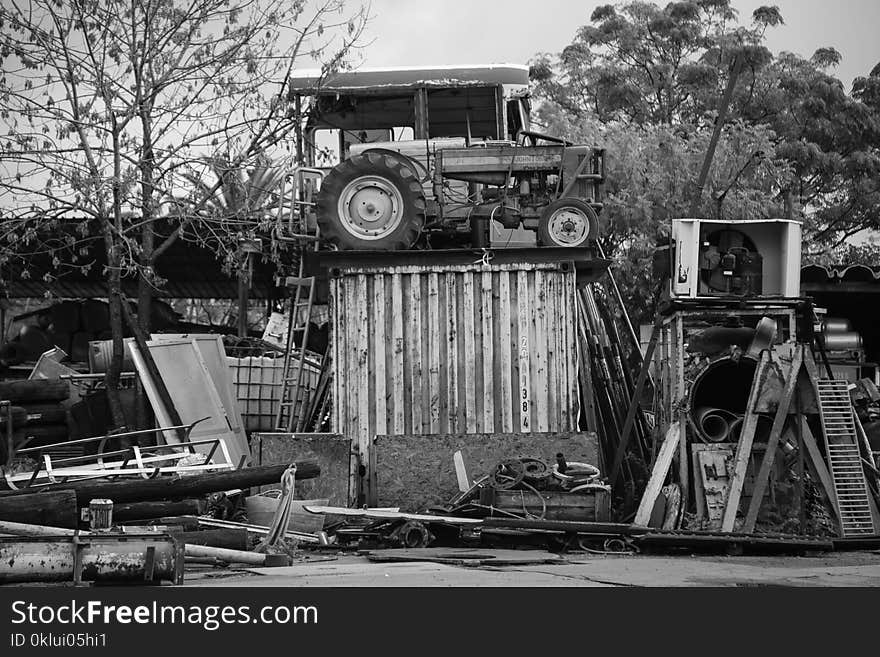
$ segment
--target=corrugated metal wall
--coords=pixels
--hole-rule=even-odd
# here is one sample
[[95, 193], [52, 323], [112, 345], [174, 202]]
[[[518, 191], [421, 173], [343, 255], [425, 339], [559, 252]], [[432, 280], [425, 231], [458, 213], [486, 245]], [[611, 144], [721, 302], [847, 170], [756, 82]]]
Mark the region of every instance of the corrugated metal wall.
[[407, 267], [339, 269], [331, 284], [331, 314], [334, 354], [334, 431], [353, 439], [366, 465], [370, 443], [376, 434], [413, 434], [571, 431], [576, 428], [578, 412], [575, 329], [575, 272], [571, 264], [527, 264]]

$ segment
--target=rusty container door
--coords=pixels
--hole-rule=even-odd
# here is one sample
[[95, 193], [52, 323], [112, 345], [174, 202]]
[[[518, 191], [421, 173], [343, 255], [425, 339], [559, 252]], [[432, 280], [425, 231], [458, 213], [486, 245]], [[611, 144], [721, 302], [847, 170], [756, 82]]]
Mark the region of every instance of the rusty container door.
[[[376, 435], [562, 432], [576, 430], [578, 412], [575, 319], [575, 271], [570, 263], [477, 264], [448, 266], [350, 267], [337, 269], [331, 283], [331, 310], [334, 376], [333, 431], [351, 438], [364, 466], [370, 466], [370, 443]], [[356, 468], [352, 468], [352, 491], [358, 490], [359, 483]]]

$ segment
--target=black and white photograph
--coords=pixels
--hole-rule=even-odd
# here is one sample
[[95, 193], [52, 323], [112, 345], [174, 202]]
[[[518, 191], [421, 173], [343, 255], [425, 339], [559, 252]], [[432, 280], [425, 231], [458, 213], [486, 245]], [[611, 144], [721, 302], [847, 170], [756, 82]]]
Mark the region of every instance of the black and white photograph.
[[[861, 588], [880, 586], [880, 8], [876, 0], [620, 0], [0, 0], [0, 586], [4, 655], [31, 648], [116, 650], [142, 637], [159, 651], [169, 625], [217, 642], [236, 624], [252, 650], [281, 632], [343, 633], [344, 621], [403, 628], [394, 613], [423, 599], [431, 634], [486, 613], [486, 628], [502, 628], [499, 607], [516, 604], [504, 627], [553, 624], [560, 635], [579, 631], [554, 611], [553, 599], [576, 587], [595, 610], [630, 604], [610, 590], [682, 589]], [[377, 650], [394, 635], [371, 639]]]

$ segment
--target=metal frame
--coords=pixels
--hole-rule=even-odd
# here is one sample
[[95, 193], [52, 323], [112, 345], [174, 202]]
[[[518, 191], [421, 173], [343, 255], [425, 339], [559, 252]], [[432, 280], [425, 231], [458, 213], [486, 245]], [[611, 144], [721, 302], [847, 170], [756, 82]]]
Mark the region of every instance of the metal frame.
[[[206, 470], [234, 469], [235, 465], [231, 461], [223, 439], [206, 439], [195, 441], [186, 441], [172, 445], [136, 446], [104, 453], [105, 442], [110, 439], [147, 435], [169, 430], [182, 430], [187, 439], [192, 430], [204, 418], [187, 425], [151, 429], [87, 438], [18, 450], [18, 454], [36, 454], [57, 447], [98, 443], [98, 453], [87, 455], [53, 460], [49, 454], [41, 454], [42, 459], [31, 473], [11, 474], [4, 469], [2, 477], [11, 491], [66, 482], [73, 477], [78, 480], [137, 475], [147, 480], [163, 473], [196, 472]], [[189, 466], [153, 466], [149, 464], [179, 460], [196, 453], [195, 446], [212, 445], [204, 464]], [[210, 462], [219, 447], [226, 462], [215, 464]], [[122, 460], [105, 462], [106, 457], [121, 457]], [[171, 449], [172, 454], [158, 454], [154, 452]], [[17, 483], [25, 481], [25, 485], [20, 488]], [[44, 479], [48, 481], [36, 483]], [[128, 466], [133, 461], [133, 467]]]

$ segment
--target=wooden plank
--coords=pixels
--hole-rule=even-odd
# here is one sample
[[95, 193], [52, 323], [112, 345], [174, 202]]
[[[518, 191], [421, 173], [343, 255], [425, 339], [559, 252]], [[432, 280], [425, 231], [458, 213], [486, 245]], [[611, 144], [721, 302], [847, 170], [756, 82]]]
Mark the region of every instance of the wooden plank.
[[531, 411], [531, 391], [530, 358], [531, 345], [530, 338], [530, 310], [527, 274], [524, 270], [517, 273], [517, 329], [519, 373], [517, 398], [519, 407], [520, 423], [520, 431], [527, 433], [532, 432]]
[[385, 293], [385, 275], [375, 275], [372, 281], [372, 297], [371, 302], [372, 319], [371, 324], [373, 333], [371, 341], [374, 361], [372, 376], [375, 387], [374, 404], [375, 434], [387, 434], [388, 417], [386, 379], [387, 375], [386, 352], [386, 346], [389, 342], [389, 336], [385, 333], [386, 323], [385, 319], [387, 299]]
[[657, 499], [659, 495], [681, 441], [681, 428], [678, 422], [674, 422], [669, 426], [647, 485], [636, 513], [634, 524], [643, 526], [647, 526]]
[[511, 339], [511, 301], [510, 276], [508, 272], [500, 272], [499, 277], [499, 293], [500, 301], [499, 336], [498, 340], [501, 371], [501, 431], [505, 433], [513, 432], [514, 405], [512, 381], [512, 355], [515, 351]]
[[493, 332], [494, 319], [493, 312], [492, 285], [492, 274], [489, 270], [481, 273], [481, 326], [483, 347], [482, 360], [483, 369], [482, 404], [483, 408], [482, 431], [486, 433], [491, 433], [495, 431], [495, 408], [497, 397], [493, 369], [496, 350], [494, 345]]
[[475, 301], [474, 278], [474, 272], [465, 272], [462, 289], [463, 305], [464, 355], [463, 367], [464, 371], [465, 415], [465, 425], [467, 433], [477, 433], [477, 421], [475, 367], [476, 367], [474, 301]]
[[549, 423], [548, 418], [549, 412], [547, 366], [547, 346], [549, 342], [549, 332], [547, 321], [546, 303], [547, 299], [546, 278], [543, 271], [534, 271], [531, 276], [534, 282], [534, 294], [532, 298], [533, 308], [534, 343], [533, 352], [535, 364], [533, 395], [534, 408], [536, 413], [535, 424], [536, 430], [540, 432], [547, 432]]
[[438, 433], [440, 429], [441, 398], [442, 394], [440, 373], [441, 361], [440, 357], [443, 332], [440, 323], [439, 278], [437, 273], [432, 272], [428, 274], [428, 323], [427, 332], [430, 358], [429, 369], [429, 412], [430, 420], [429, 429], [431, 433]]
[[459, 410], [458, 365], [458, 339], [457, 296], [456, 274], [450, 272], [445, 275], [444, 280], [446, 292], [447, 323], [446, 332], [447, 397], [447, 408], [448, 429], [450, 433], [455, 433], [461, 430], [457, 418]]
[[769, 479], [769, 474], [774, 462], [784, 424], [787, 418], [793, 396], [799, 382], [803, 359], [803, 345], [798, 345], [795, 350], [788, 377], [773, 422], [760, 468], [754, 483], [754, 488], [743, 526], [743, 531], [747, 533], [753, 533], [759, 511]]
[[769, 351], [762, 351], [754, 376], [744, 417], [742, 431], [738, 442], [733, 465], [733, 475], [731, 479], [728, 497], [722, 519], [721, 532], [733, 532], [753, 443], [758, 417], [754, 409], [765, 377], [769, 367]]
[[346, 326], [343, 312], [344, 304], [341, 294], [341, 280], [338, 276], [330, 279], [331, 290], [330, 303], [331, 322], [329, 339], [332, 346], [332, 360], [331, 364], [333, 393], [332, 415], [331, 430], [337, 432], [343, 431], [341, 410], [343, 406], [346, 368], [341, 366], [342, 346], [344, 342], [344, 331], [342, 327]]
[[[686, 509], [688, 506], [690, 489], [689, 484], [689, 470], [688, 465], [689, 461], [686, 444], [687, 426], [687, 419], [684, 404], [680, 404], [678, 415], [678, 420], [680, 427], [680, 432], [683, 437], [679, 445], [679, 482], [681, 497], [681, 507]], [[684, 347], [683, 320], [681, 315], [677, 313], [675, 324], [676, 328], [678, 351], [676, 362], [676, 382], [679, 400], [684, 400], [686, 392], [684, 367], [685, 357], [682, 351]]]
[[461, 450], [457, 450], [453, 455], [453, 459], [458, 486], [460, 492], [464, 493], [470, 490], [471, 486], [463, 456]]
[[358, 388], [357, 423], [357, 445], [362, 457], [368, 457], [373, 434], [371, 424], [371, 408], [372, 402], [369, 392], [370, 373], [369, 366], [370, 342], [367, 285], [367, 276], [358, 274], [356, 291], [357, 305], [357, 384]]
[[561, 272], [554, 272], [547, 275], [548, 283], [548, 303], [547, 311], [550, 343], [548, 355], [548, 403], [550, 430], [560, 431], [570, 428], [564, 420], [565, 412], [564, 399], [567, 382], [562, 375], [564, 368], [562, 364], [564, 327], [558, 323], [564, 321], [562, 310], [563, 306], [561, 297], [564, 289]]
[[419, 274], [413, 274], [408, 277], [409, 291], [409, 305], [407, 334], [404, 339], [408, 346], [406, 365], [411, 375], [411, 381], [408, 400], [411, 431], [417, 434], [423, 432], [422, 419], [422, 371], [423, 365], [421, 343], [422, 332], [421, 309], [421, 290]]
[[404, 433], [406, 430], [405, 395], [406, 397], [404, 370], [404, 351], [405, 347], [404, 332], [402, 276], [396, 273], [392, 275], [391, 288], [392, 302], [391, 306], [392, 326], [392, 371], [391, 375], [392, 391], [391, 396], [393, 403], [393, 420], [392, 424], [394, 433]]

